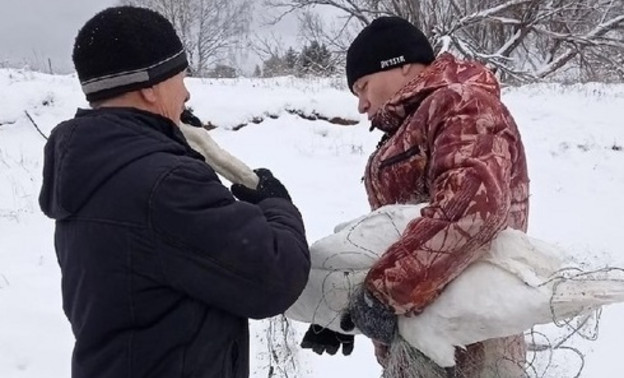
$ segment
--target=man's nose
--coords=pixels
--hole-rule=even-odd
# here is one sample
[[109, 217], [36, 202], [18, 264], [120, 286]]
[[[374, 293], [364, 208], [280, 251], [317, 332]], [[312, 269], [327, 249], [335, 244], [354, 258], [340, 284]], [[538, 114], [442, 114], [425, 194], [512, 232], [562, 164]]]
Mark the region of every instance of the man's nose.
[[358, 110], [360, 114], [363, 114], [367, 112], [370, 107], [370, 102], [363, 96], [359, 98], [358, 105]]

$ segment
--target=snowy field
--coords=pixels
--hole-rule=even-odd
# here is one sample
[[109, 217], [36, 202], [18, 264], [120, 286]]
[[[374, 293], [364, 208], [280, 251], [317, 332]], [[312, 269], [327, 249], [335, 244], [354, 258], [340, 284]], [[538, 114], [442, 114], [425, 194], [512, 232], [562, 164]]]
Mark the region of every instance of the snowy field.
[[[25, 115], [27, 110], [46, 136], [59, 121], [72, 117], [77, 107], [86, 105], [74, 76], [50, 76], [15, 70], [0, 70], [0, 378], [69, 377], [73, 337], [61, 308], [60, 273], [53, 247], [53, 223], [40, 213], [37, 200], [41, 180], [42, 152], [45, 141]], [[341, 80], [311, 81], [284, 78], [268, 80], [187, 80], [192, 96], [190, 104], [202, 119], [220, 127], [211, 133], [220, 144], [253, 167], [268, 167], [285, 183], [304, 217], [310, 242], [330, 233], [334, 225], [367, 212], [367, 203], [361, 179], [368, 154], [372, 152], [381, 134], [369, 132], [366, 120], [357, 114], [355, 97], [341, 87]], [[624, 85], [592, 85], [576, 86], [537, 85], [504, 90], [504, 99], [519, 124], [528, 155], [531, 183], [531, 211], [529, 233], [533, 236], [558, 244], [589, 267], [624, 266]], [[624, 304], [606, 307], [602, 314], [598, 340], [590, 342], [576, 337], [568, 343], [586, 354], [582, 377], [621, 377], [620, 349], [624, 333]], [[295, 351], [299, 367], [298, 377], [379, 377], [381, 372], [375, 361], [370, 343], [358, 336], [353, 356], [317, 356], [309, 351]], [[264, 323], [253, 323], [252, 377], [267, 377], [267, 348], [264, 341]], [[572, 377], [581, 361], [572, 353], [559, 350], [552, 355], [553, 365], [544, 377]], [[324, 121], [310, 121], [294, 115], [293, 111], [306, 115], [318, 114], [360, 121], [356, 126], [337, 126]], [[554, 340], [563, 333], [553, 326], [539, 329]], [[308, 327], [296, 323], [295, 329], [298, 342]], [[247, 122], [238, 132], [231, 130]], [[541, 354], [541, 365], [549, 357]]]

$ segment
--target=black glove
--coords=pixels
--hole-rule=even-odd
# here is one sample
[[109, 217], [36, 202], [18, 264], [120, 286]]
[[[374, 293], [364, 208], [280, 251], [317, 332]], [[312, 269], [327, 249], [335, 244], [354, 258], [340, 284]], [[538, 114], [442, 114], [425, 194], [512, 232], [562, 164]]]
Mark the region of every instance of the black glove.
[[292, 201], [288, 192], [282, 183], [277, 179], [273, 175], [268, 169], [262, 168], [254, 170], [259, 178], [259, 182], [256, 189], [251, 189], [239, 184], [232, 184], [231, 191], [234, 196], [240, 200], [255, 204], [256, 204], [265, 199], [272, 198], [283, 198]]
[[180, 117], [181, 122], [191, 126], [198, 127], [203, 127], [203, 125], [200, 119], [196, 116], [194, 114], [190, 108], [186, 108], [182, 113]]
[[340, 327], [346, 331], [351, 331], [356, 327], [365, 335], [374, 340], [390, 345], [393, 340], [398, 328], [397, 317], [390, 307], [385, 305], [378, 300], [364, 288], [359, 288], [351, 297], [348, 310], [341, 318]]
[[346, 357], [352, 353], [354, 346], [354, 336], [338, 333], [331, 330], [315, 324], [312, 324], [304, 336], [301, 345], [302, 348], [307, 349], [311, 349], [317, 354], [322, 355], [324, 351], [330, 355], [335, 355], [342, 344], [342, 352]]

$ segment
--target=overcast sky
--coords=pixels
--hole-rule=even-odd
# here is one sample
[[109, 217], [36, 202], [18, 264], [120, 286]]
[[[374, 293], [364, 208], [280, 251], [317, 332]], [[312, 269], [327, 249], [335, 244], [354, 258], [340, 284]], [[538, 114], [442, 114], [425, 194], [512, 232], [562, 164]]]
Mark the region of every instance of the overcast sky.
[[34, 65], [46, 65], [49, 58], [55, 71], [67, 72], [72, 70], [71, 53], [73, 42], [79, 28], [93, 15], [100, 10], [116, 3], [117, 0], [0, 0], [0, 62], [8, 60], [12, 63], [28, 62]]
[[[22, 65], [26, 62], [36, 69], [48, 70], [48, 59], [51, 60], [53, 70], [57, 73], [73, 72], [73, 65], [71, 61], [71, 55], [74, 39], [80, 27], [92, 16], [100, 10], [119, 2], [115, 0], [0, 0], [0, 67], [5, 60], [14, 65]], [[282, 39], [288, 44], [295, 43], [292, 36], [297, 34], [297, 18], [291, 17], [275, 28], [271, 28], [273, 32], [282, 35]], [[260, 22], [257, 16], [255, 23]], [[264, 27], [263, 32], [269, 33]]]

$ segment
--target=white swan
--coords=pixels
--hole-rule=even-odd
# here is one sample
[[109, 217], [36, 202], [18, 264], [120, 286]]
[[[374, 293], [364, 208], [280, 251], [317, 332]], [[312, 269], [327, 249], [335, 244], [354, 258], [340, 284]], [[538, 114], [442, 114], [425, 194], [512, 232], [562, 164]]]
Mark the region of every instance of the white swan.
[[[426, 356], [442, 367], [455, 366], [455, 347], [463, 347], [479, 341], [521, 333], [537, 324], [544, 324], [571, 318], [610, 303], [624, 301], [624, 282], [605, 279], [573, 279], [565, 274], [564, 263], [565, 253], [552, 245], [530, 237], [519, 231], [507, 229], [499, 233], [485, 252], [484, 257], [471, 265], [446, 287], [437, 299], [416, 316], [399, 317], [399, 332], [402, 337]], [[292, 319], [321, 325], [340, 332], [339, 317], [346, 307], [353, 288], [362, 283], [368, 269], [387, 248], [397, 240], [409, 222], [420, 215], [421, 205], [389, 205], [337, 228], [336, 233], [318, 241], [311, 246], [312, 270], [308, 284], [300, 298], [285, 314]]]

